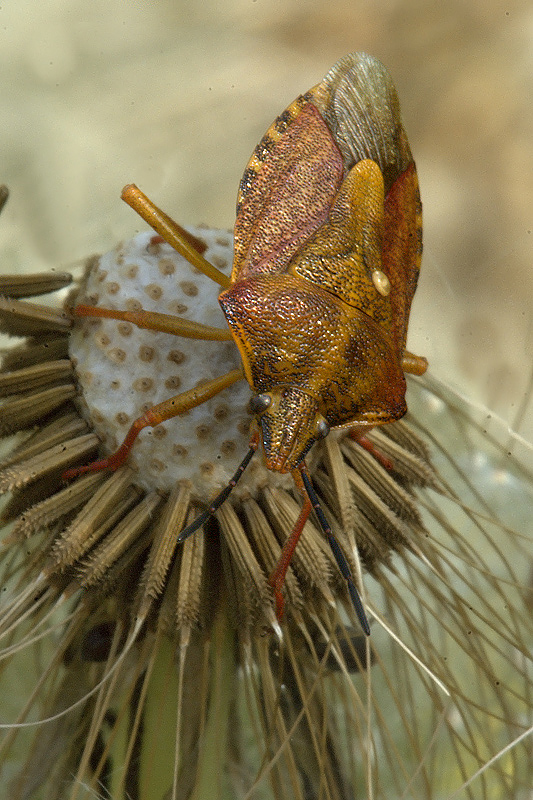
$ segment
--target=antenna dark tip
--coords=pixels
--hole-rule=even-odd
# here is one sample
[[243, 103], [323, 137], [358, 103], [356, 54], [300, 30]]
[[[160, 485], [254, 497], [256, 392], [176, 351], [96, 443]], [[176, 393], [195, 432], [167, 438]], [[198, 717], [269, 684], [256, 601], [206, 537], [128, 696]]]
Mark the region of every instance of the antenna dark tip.
[[370, 636], [370, 628], [364, 607], [360, 596], [356, 586], [348, 563], [327, 521], [311, 482], [306, 466], [303, 463], [300, 470], [304, 486], [320, 525], [327, 539], [341, 573], [346, 580], [352, 604], [359, 620], [362, 629], [367, 636]]
[[198, 530], [221, 506], [226, 500], [244, 472], [255, 452], [257, 445], [253, 444], [241, 462], [232, 478], [207, 509], [203, 512], [189, 525], [184, 528], [178, 535], [178, 542], [181, 543]]

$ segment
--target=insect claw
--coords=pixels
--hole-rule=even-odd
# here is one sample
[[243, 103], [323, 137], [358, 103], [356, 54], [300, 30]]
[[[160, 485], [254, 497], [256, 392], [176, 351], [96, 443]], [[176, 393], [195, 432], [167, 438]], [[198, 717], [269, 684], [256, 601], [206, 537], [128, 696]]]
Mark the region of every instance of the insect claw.
[[280, 642], [283, 640], [283, 631], [281, 626], [277, 617], [274, 617], [272, 621], [271, 622], [272, 628], [275, 634]]

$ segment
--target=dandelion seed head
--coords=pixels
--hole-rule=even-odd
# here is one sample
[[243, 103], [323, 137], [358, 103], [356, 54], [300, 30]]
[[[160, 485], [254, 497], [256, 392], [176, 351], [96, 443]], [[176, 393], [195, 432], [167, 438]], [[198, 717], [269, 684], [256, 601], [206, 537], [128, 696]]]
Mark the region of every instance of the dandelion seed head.
[[[231, 728], [232, 748], [219, 747], [221, 764], [236, 763], [247, 787], [264, 786], [269, 776], [287, 786], [292, 762], [306, 787], [318, 785], [325, 774], [333, 796], [350, 797], [366, 762], [381, 784], [374, 796], [389, 796], [388, 785], [423, 796], [447, 795], [488, 765], [499, 787], [510, 785], [505, 763], [495, 755], [525, 737], [530, 701], [528, 667], [531, 633], [523, 581], [529, 565], [526, 540], [497, 518], [511, 503], [516, 530], [526, 530], [531, 516], [513, 453], [518, 444], [505, 428], [499, 435], [487, 410], [470, 408], [430, 375], [410, 384], [408, 418], [369, 433], [374, 443], [393, 468], [387, 469], [343, 430], [333, 431], [308, 454], [309, 470], [324, 510], [351, 565], [361, 568], [367, 607], [374, 620], [370, 641], [345, 623], [352, 612], [345, 587], [321, 533], [309, 519], [285, 580], [286, 617], [278, 623], [267, 578], [300, 511], [297, 493], [264, 468], [258, 451], [241, 486], [218, 510], [215, 519], [180, 546], [176, 535], [230, 476], [248, 446], [250, 417], [246, 410], [250, 392], [245, 381], [189, 413], [140, 434], [127, 465], [112, 473], [88, 473], [65, 486], [60, 477], [63, 467], [95, 458], [100, 439], [113, 451], [134, 418], [155, 403], [236, 366], [230, 343], [197, 341], [143, 331], [124, 321], [77, 319], [71, 334], [67, 315], [37, 303], [0, 301], [0, 319], [12, 333], [30, 338], [5, 355], [2, 376], [4, 429], [21, 431], [0, 471], [2, 489], [10, 494], [3, 517], [13, 525], [2, 554], [4, 595], [0, 625], [8, 658], [10, 632], [15, 631], [22, 651], [40, 643], [41, 631], [50, 657], [41, 718], [55, 718], [60, 780], [109, 787], [110, 775], [136, 775], [136, 732], [132, 729], [126, 754], [115, 746], [96, 764], [101, 741], [115, 738], [120, 718], [137, 705], [141, 684], [150, 688], [138, 710], [150, 751], [158, 753], [177, 737], [176, 750], [188, 769], [176, 778], [175, 796], [187, 794], [186, 782], [201, 779], [204, 760], [189, 757], [189, 741], [207, 742], [202, 730]], [[162, 311], [222, 327], [216, 287], [147, 233], [88, 263], [79, 298], [104, 307]], [[50, 736], [38, 729], [26, 764], [10, 785], [10, 797], [21, 798], [46, 781]], [[209, 259], [226, 271], [232, 256], [230, 236], [201, 229]], [[59, 292], [66, 278], [49, 275], [30, 278], [27, 297], [38, 287]], [[514, 786], [524, 786], [532, 770], [518, 744]], [[444, 788], [436, 759], [457, 765]], [[149, 729], [154, 705], [158, 714], [170, 713], [170, 723]], [[84, 752], [82, 759], [68, 731], [79, 724]], [[90, 693], [97, 692], [106, 716], [94, 714]], [[369, 723], [360, 715], [367, 693], [372, 707]], [[116, 675], [121, 697], [107, 695]], [[84, 403], [85, 423], [71, 405]], [[253, 717], [255, 737], [243, 731]], [[8, 277], [8, 290], [18, 292], [19, 284]], [[210, 687], [201, 701], [198, 686]], [[413, 776], [398, 785], [398, 774]], [[52, 621], [57, 610], [67, 618]], [[215, 707], [224, 713], [212, 721]]]

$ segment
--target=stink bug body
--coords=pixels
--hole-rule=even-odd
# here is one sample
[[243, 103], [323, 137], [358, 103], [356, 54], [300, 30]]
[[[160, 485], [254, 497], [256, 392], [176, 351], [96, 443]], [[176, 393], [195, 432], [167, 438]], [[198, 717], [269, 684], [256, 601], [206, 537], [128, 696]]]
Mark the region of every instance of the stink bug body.
[[292, 474], [305, 499], [302, 511], [269, 582], [274, 587], [279, 617], [283, 607], [281, 588], [293, 552], [311, 508], [315, 510], [341, 570], [365, 632], [370, 632], [366, 616], [346, 561], [324, 517], [305, 466], [305, 455], [331, 428], [346, 426], [361, 440], [371, 427], [397, 420], [406, 412], [404, 372], [424, 373], [428, 362], [405, 351], [409, 311], [418, 278], [421, 254], [421, 209], [416, 171], [400, 115], [397, 96], [388, 72], [378, 61], [364, 54], [351, 54], [336, 64], [321, 83], [296, 99], [274, 122], [251, 157], [239, 187], [232, 276], [229, 280], [201, 257], [195, 242], [132, 185], [122, 195], [178, 251], [223, 287], [219, 300], [230, 330], [217, 330], [163, 315], [144, 312], [119, 312], [85, 306], [75, 307], [77, 316], [106, 316], [182, 336], [236, 341], [243, 367], [154, 407], [133, 424], [121, 448], [109, 458], [68, 472], [67, 478], [88, 470], [115, 468], [124, 462], [140, 429], [179, 415], [245, 376], [253, 392], [251, 407], [255, 414], [250, 449], [229, 485], [194, 523], [180, 533], [180, 541], [195, 531], [225, 500], [261, 441], [268, 469]]

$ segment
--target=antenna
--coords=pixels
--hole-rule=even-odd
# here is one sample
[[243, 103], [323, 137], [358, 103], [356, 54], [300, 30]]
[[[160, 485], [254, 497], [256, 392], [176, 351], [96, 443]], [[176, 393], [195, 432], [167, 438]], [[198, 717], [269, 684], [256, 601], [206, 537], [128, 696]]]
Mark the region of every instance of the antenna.
[[347, 583], [350, 596], [353, 605], [364, 633], [368, 636], [370, 635], [370, 628], [362, 601], [353, 579], [349, 565], [328, 523], [321, 507], [316, 493], [312, 485], [306, 466], [302, 463], [300, 471], [304, 486], [320, 525], [327, 539], [341, 573]]

